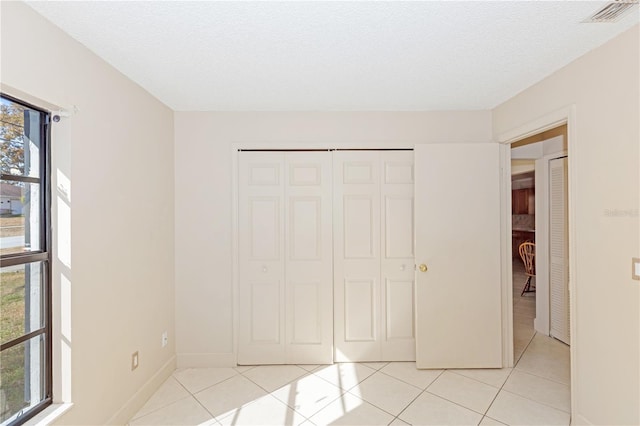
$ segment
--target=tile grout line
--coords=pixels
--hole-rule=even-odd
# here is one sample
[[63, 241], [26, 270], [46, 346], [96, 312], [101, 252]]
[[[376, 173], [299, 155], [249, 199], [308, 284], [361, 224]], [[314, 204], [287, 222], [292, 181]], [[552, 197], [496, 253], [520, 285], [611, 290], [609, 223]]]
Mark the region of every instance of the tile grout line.
[[541, 376], [540, 374], [537, 374], [528, 370], [520, 368], [518, 368], [518, 371], [521, 372], [543, 379], [553, 382], [553, 383], [571, 387], [570, 384], [565, 383], [560, 381], [556, 379], [545, 376]]
[[[341, 388], [330, 382], [322, 377], [318, 376], [312, 373], [317, 377], [332, 385], [337, 387], [340, 391], [344, 391], [339, 397], [331, 401], [330, 404], [336, 401], [347, 393], [351, 396], [353, 396], [361, 400], [365, 403], [388, 414], [393, 417], [392, 422], [398, 417], [395, 415], [376, 405], [368, 401], [361, 396], [356, 395], [350, 392], [352, 390], [360, 385], [368, 379], [372, 377], [379, 372], [389, 377], [393, 378], [413, 387], [419, 388], [406, 382], [402, 381], [402, 380], [384, 373], [380, 370], [385, 367], [389, 364], [389, 363], [377, 370], [367, 366], [362, 363], [355, 363], [358, 364], [363, 364], [363, 366], [373, 370], [373, 373], [368, 376], [354, 385], [347, 389]], [[327, 405], [312, 415], [317, 414], [328, 406]], [[414, 401], [412, 400], [409, 405]]]
[[[499, 395], [503, 391], [522, 398], [533, 402], [553, 409], [561, 412], [566, 413], [566, 411], [557, 408], [541, 402], [537, 401], [507, 390], [504, 387], [509, 379], [512, 375], [516, 369], [518, 364], [522, 358], [529, 348], [535, 337], [538, 333], [536, 331], [525, 348], [522, 354], [512, 369], [507, 378], [500, 388], [498, 392], [487, 409], [483, 415], [483, 420], [485, 416], [486, 418], [488, 412]], [[530, 375], [544, 379], [546, 378], [533, 374]], [[530, 374], [526, 371], [518, 369], [519, 373], [521, 371]], [[559, 383], [552, 380], [549, 380], [555, 383]]]
[[[433, 396], [458, 406], [465, 409], [481, 415], [481, 421], [485, 416], [485, 414], [465, 406], [460, 403], [448, 399], [440, 395], [438, 395], [428, 390], [431, 385], [447, 371], [454, 373], [453, 369], [445, 369], [423, 390], [398, 414], [397, 418], [417, 399], [423, 394], [426, 393]], [[473, 380], [484, 385], [489, 386], [493, 388], [498, 390], [496, 397], [510, 376], [513, 372], [513, 368], [509, 374], [503, 384], [499, 389], [486, 383], [482, 382], [478, 380], [455, 373], [456, 374], [462, 377]], [[488, 405], [487, 412], [490, 407], [495, 399], [495, 396], [490, 405]], [[405, 420], [399, 419], [403, 422]]]
[[[266, 392], [267, 394], [286, 407], [290, 409], [299, 415], [307, 421], [311, 422], [310, 418], [344, 395], [348, 391], [341, 392], [343, 391], [342, 389], [325, 380], [321, 377], [317, 376], [312, 372], [304, 369], [295, 364], [290, 364], [296, 366], [301, 369], [304, 370], [304, 374], [301, 375], [286, 383], [274, 390], [275, 391], [269, 391], [251, 379], [250, 377], [244, 376], [244, 374], [239, 372], [239, 374]], [[274, 392], [304, 377], [308, 377], [312, 375], [322, 380], [323, 380], [331, 385], [336, 387], [341, 393], [339, 396], [332, 400], [326, 405], [320, 409], [309, 416], [304, 415], [293, 407], [282, 401], [273, 395]], [[255, 368], [260, 367], [260, 365], [253, 367]], [[254, 368], [247, 370], [248, 372]]]
[[537, 401], [527, 397], [505, 389], [504, 392], [508, 393], [515, 396], [522, 398], [535, 403], [552, 409], [569, 415], [569, 417], [571, 413], [553, 406], [547, 404], [542, 402]]
[[233, 376], [227, 378], [201, 389], [200, 389], [193, 393], [186, 388], [180, 381], [179, 379], [174, 377], [177, 382], [195, 398], [195, 394], [198, 393], [202, 392], [211, 388], [218, 385], [228, 381], [242, 374], [238, 373], [240, 372], [235, 372], [237, 373]]
[[[411, 400], [404, 409], [400, 411], [396, 417], [397, 418], [411, 405], [422, 395], [426, 392], [427, 392], [428, 387], [432, 385], [438, 378], [442, 376], [446, 370], [445, 368], [441, 373], [422, 390], [412, 401]], [[400, 419], [400, 420], [404, 422], [404, 420]]]
[[[457, 372], [456, 369], [450, 369], [445, 370], [448, 371], [459, 376], [475, 381], [484, 385], [489, 386], [495, 389], [500, 389], [498, 387], [475, 378], [467, 376], [463, 374]], [[507, 375], [507, 379], [511, 374], [514, 368], [511, 368], [512, 371]], [[499, 368], [501, 369], [495, 369], [497, 370], [501, 370], [505, 368]], [[506, 378], [502, 385], [500, 386], [504, 385], [504, 382], [506, 382]], [[485, 369], [477, 369], [480, 370], [487, 370]]]
[[[356, 385], [355, 385], [344, 393], [349, 393], [349, 395], [353, 396], [393, 417], [396, 418], [425, 391], [420, 388], [405, 382], [401, 380], [384, 373], [379, 370], [375, 370], [374, 373], [367, 377], [361, 381]], [[418, 395], [414, 398], [396, 415], [368, 401], [361, 396], [355, 395], [349, 391], [353, 389], [375, 375], [375, 374], [379, 372], [389, 377], [391, 377], [402, 382], [403, 383], [412, 386], [421, 391]]]
[[570, 387], [570, 382], [569, 384], [550, 377], [540, 375], [525, 369], [519, 368], [518, 367], [518, 371], [530, 375], [534, 376], [538, 378], [550, 381], [556, 384], [557, 384]]
[[[178, 399], [162, 406], [152, 410], [142, 415], [136, 417], [137, 412], [128, 422], [129, 423], [133, 421], [147, 416], [171, 405], [186, 399], [191, 396], [194, 396], [173, 376], [173, 372], [172, 375], [168, 379], [163, 382], [163, 386], [169, 379], [174, 379], [179, 385], [181, 387], [188, 393], [188, 396], [185, 396]], [[159, 387], [152, 395], [147, 402], [154, 397]]]
[[[556, 379], [540, 375], [522, 368], [518, 368], [518, 370], [537, 377], [544, 379], [549, 380], [555, 383], [564, 385], [569, 386], [571, 392], [570, 382], [569, 384], [560, 381]], [[520, 361], [537, 335], [539, 335], [539, 333], [536, 331], [525, 348], [515, 364], [514, 365], [513, 369], [516, 369]], [[547, 337], [553, 339], [549, 336], [547, 336], [540, 334], [540, 336]]]
[[[304, 374], [300, 375], [289, 381], [285, 383], [273, 391], [274, 392], [282, 387], [283, 387], [290, 384], [295, 381], [300, 379], [300, 378], [308, 376], [313, 374], [305, 370], [300, 367], [297, 367], [304, 371]], [[268, 390], [259, 384], [257, 383], [249, 377], [244, 375], [243, 373], [238, 373], [240, 374], [248, 380], [269, 394], [273, 392]], [[288, 365], [286, 364], [281, 364], [284, 365]], [[294, 365], [296, 364], [292, 364], [290, 365]], [[257, 366], [255, 367], [259, 367], [261, 366]]]
[[[387, 414], [395, 418], [395, 415], [379, 406], [374, 404], [373, 403], [368, 401], [361, 396], [359, 396], [349, 392], [345, 392], [345, 394], [347, 393], [351, 396], [355, 397], [361, 400], [365, 403], [370, 405]], [[414, 400], [410, 401], [413, 402], [413, 401]]]
[[349, 393], [349, 395], [353, 396], [374, 407], [392, 416], [394, 416], [395, 415], [382, 408], [376, 405], [371, 402], [367, 401], [364, 397], [356, 395], [350, 392], [350, 391], [366, 381], [372, 377], [377, 373], [381, 371], [379, 370], [375, 370], [373, 374], [370, 375], [351, 388], [347, 391], [344, 393]]
[[513, 367], [509, 373], [506, 379], [501, 386], [489, 405], [483, 414], [483, 420], [485, 416], [486, 417], [488, 412], [494, 403], [500, 393], [502, 392], [505, 385], [515, 370], [520, 360], [531, 344], [537, 332], [535, 332], [531, 338], [528, 343], [525, 347], [522, 353], [516, 362], [515, 362]]
[[484, 416], [484, 414], [476, 410], [469, 407], [467, 407], [455, 401], [450, 400], [440, 395], [438, 395], [434, 393], [427, 390], [424, 392], [428, 393], [433, 396], [453, 404], [463, 408], [474, 413]]
[[[317, 369], [310, 373], [315, 376], [336, 387], [341, 390], [344, 390], [344, 393], [346, 393], [363, 382], [370, 377], [375, 374], [378, 370], [370, 369], [374, 371], [373, 372], [373, 373], [363, 379], [347, 389], [341, 388], [340, 386], [336, 385], [328, 380], [314, 373], [320, 369]], [[337, 365], [338, 363], [334, 364], [329, 364], [332, 365]], [[366, 367], [369, 368], [371, 367]]]
[[[212, 414], [201, 402], [195, 395], [195, 394], [190, 391], [186, 387], [185, 385], [181, 383], [179, 379], [174, 376], [173, 377], [173, 373], [172, 376], [189, 394], [210, 416], [212, 416], [213, 421], [217, 423], [216, 424], [220, 425], [220, 423], [217, 418], [217, 417]], [[203, 391], [233, 378], [234, 376], [231, 377], [226, 379], [215, 384], [205, 388], [197, 392], [201, 392]]]
[[518, 358], [514, 363], [514, 367], [513, 368], [515, 369], [526, 352], [533, 341], [538, 332], [534, 329], [534, 333], [527, 344]]
[[[376, 371], [378, 372], [392, 378], [400, 381], [406, 384], [414, 387], [421, 390], [425, 390], [417, 386], [402, 379], [394, 376], [390, 374], [384, 372], [380, 370]], [[436, 378], [427, 385], [427, 387], [431, 385], [431, 383], [437, 379], [445, 370], [443, 370], [443, 372], [439, 374]]]
[[511, 370], [507, 376], [507, 377], [498, 390], [498, 391], [487, 407], [483, 414], [483, 420], [485, 416], [486, 417], [488, 412], [501, 392], [502, 392], [505, 385], [515, 370], [515, 364], [514, 366]]

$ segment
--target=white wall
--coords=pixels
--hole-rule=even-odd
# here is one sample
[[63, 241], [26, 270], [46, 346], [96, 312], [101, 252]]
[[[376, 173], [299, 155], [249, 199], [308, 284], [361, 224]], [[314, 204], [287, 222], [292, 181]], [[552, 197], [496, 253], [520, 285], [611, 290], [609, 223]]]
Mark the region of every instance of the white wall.
[[176, 191], [176, 325], [178, 366], [213, 365], [229, 365], [234, 362], [232, 324], [232, 162], [231, 143], [257, 143], [270, 148], [294, 144], [303, 148], [313, 143], [329, 146], [382, 143], [390, 147], [411, 147], [418, 142], [487, 142], [491, 140], [491, 114], [487, 111], [471, 112], [435, 112], [413, 113], [409, 112], [333, 113], [255, 113], [175, 112], [175, 155]]
[[[55, 399], [73, 402], [74, 406], [59, 421], [66, 424], [102, 424], [109, 421], [124, 422], [175, 365], [174, 328], [174, 284], [173, 241], [174, 230], [173, 117], [172, 111], [21, 2], [1, 2], [1, 79], [3, 91], [47, 108], [78, 106], [78, 113], [53, 125], [52, 135], [54, 188], [54, 300], [59, 314], [55, 318]], [[140, 354], [140, 368], [130, 372], [131, 353], [137, 350]], [[161, 332], [169, 330], [170, 344], [161, 349]]]
[[637, 26], [582, 57], [493, 110], [494, 133], [496, 137], [575, 103], [576, 124], [568, 129], [570, 137], [575, 136], [576, 144], [569, 147], [569, 173], [576, 177], [570, 189], [574, 202], [570, 216], [575, 232], [575, 269], [570, 272], [576, 286], [573, 317], [575, 328], [574, 360], [576, 372], [572, 392], [576, 402], [573, 422], [600, 424], [640, 424], [640, 290], [640, 282], [631, 280], [631, 258], [640, 256], [640, 143], [639, 30]]

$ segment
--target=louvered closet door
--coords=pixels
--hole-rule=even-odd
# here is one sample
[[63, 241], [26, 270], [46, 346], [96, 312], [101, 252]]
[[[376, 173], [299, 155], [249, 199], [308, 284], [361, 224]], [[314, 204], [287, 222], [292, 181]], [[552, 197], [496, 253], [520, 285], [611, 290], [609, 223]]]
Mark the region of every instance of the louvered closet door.
[[271, 152], [240, 152], [239, 157], [239, 325], [238, 364], [312, 364], [332, 362], [332, 260], [331, 157], [329, 152], [295, 153]]
[[549, 165], [549, 230], [550, 234], [549, 243], [550, 266], [549, 270], [550, 298], [550, 334], [568, 345], [570, 340], [569, 325], [568, 247], [567, 206], [567, 157], [550, 160]]
[[415, 356], [413, 294], [413, 153], [385, 151], [334, 151], [334, 323], [335, 361], [356, 361], [413, 360]]

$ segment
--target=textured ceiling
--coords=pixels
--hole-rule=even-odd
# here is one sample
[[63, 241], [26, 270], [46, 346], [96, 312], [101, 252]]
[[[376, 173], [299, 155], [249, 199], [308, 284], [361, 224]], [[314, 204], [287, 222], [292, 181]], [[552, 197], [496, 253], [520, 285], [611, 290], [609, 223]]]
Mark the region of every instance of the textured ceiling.
[[516, 1], [336, 2], [87, 1], [30, 2], [29, 5], [140, 85], [174, 110], [460, 110], [492, 108], [640, 21], [637, 4], [620, 22], [610, 24], [585, 24], [579, 23], [606, 3], [601, 1]]

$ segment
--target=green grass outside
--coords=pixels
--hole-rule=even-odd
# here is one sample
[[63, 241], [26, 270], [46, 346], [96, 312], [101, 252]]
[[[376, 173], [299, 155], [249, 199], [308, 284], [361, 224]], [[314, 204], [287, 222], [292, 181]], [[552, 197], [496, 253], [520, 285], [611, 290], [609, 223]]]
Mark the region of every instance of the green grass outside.
[[[24, 401], [24, 381], [25, 343], [0, 352], [0, 422], [4, 421], [29, 404]], [[24, 318], [25, 307], [24, 303], [25, 281], [24, 268], [16, 272], [1, 272], [0, 277], [0, 341], [5, 342], [24, 334], [25, 327]]]

